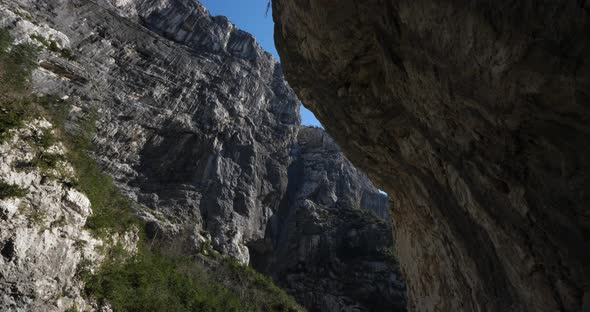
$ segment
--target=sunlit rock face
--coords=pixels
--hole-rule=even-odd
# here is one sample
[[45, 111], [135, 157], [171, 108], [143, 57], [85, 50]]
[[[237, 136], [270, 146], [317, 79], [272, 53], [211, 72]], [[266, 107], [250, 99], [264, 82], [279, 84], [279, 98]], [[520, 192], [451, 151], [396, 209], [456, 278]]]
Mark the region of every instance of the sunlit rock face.
[[248, 242], [264, 235], [267, 222], [277, 208], [287, 185], [285, 170], [288, 163], [289, 146], [293, 143], [299, 123], [299, 101], [284, 81], [278, 63], [258, 45], [252, 36], [236, 28], [224, 17], [213, 18], [197, 1], [167, 1], [134, 1], [123, 4], [128, 19], [136, 20], [152, 32], [128, 29], [139, 37], [130, 38], [127, 32], [121, 38], [117, 23], [105, 22], [98, 16], [95, 24], [113, 28], [106, 31], [116, 44], [115, 71], [114, 81], [122, 90], [113, 95], [122, 101], [121, 105], [111, 106], [109, 116], [98, 136], [100, 158], [139, 203], [163, 213], [170, 223], [168, 230], [164, 223], [156, 221], [154, 236], [161, 230], [172, 234], [188, 230], [196, 245], [203, 243], [201, 235], [209, 237], [214, 248], [245, 263], [249, 262]]
[[[52, 124], [43, 119], [37, 119], [20, 128], [12, 130], [11, 138], [0, 144], [0, 183], [17, 186], [22, 190], [22, 194], [15, 196], [0, 195], [0, 311], [65, 311], [73, 307], [92, 309], [92, 302], [83, 297], [83, 285], [79, 275], [80, 270], [91, 270], [101, 263], [103, 256], [98, 250], [103, 247], [106, 243], [92, 236], [84, 226], [92, 211], [88, 198], [69, 183], [73, 180], [73, 169], [68, 162], [60, 162], [58, 168], [46, 173], [34, 166], [23, 169], [23, 163], [34, 161], [38, 151], [34, 138], [52, 131]], [[54, 155], [63, 155], [66, 151], [60, 142], [49, 147], [44, 153]]]
[[590, 214], [590, 173], [590, 105], [590, 8], [587, 2], [561, 1], [406, 1], [372, 0], [364, 1], [275, 0], [272, 7], [276, 26], [275, 37], [287, 79], [303, 101], [315, 114], [354, 164], [366, 170], [377, 185], [392, 196], [397, 248], [408, 285], [410, 310], [425, 311], [580, 311], [590, 309]]
[[[252, 36], [236, 28], [223, 17], [213, 18], [197, 1], [18, 1], [10, 4], [10, 10], [27, 12], [27, 19], [13, 14], [13, 21], [6, 20], [6, 25], [26, 31], [26, 25], [48, 20], [47, 28], [61, 35], [45, 39], [56, 41], [57, 46], [71, 50], [75, 57], [68, 60], [48, 51], [41, 55], [41, 69], [34, 74], [34, 88], [37, 93], [67, 96], [81, 107], [84, 114], [95, 116], [97, 125], [95, 158], [104, 169], [113, 176], [124, 192], [139, 204], [150, 209], [139, 211], [149, 224], [150, 234], [158, 238], [184, 237], [187, 243], [183, 248], [198, 250], [202, 244], [211, 244], [213, 248], [244, 263], [249, 262], [248, 242], [263, 236], [267, 222], [277, 209], [287, 186], [286, 168], [289, 162], [289, 148], [293, 144], [300, 123], [298, 99], [284, 81], [280, 67], [270, 54], [263, 51]], [[22, 40], [31, 40], [27, 34]]]

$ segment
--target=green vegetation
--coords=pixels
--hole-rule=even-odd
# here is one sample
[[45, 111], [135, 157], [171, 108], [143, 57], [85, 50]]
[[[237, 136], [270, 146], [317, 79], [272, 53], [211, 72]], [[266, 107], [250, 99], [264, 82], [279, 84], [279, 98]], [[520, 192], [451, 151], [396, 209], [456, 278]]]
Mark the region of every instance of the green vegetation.
[[56, 142], [54, 135], [49, 131], [47, 131], [35, 138], [35, 143], [40, 147], [44, 149], [46, 149], [50, 147], [55, 144], [55, 140]]
[[36, 67], [36, 49], [29, 45], [17, 45], [11, 48], [12, 39], [6, 29], [0, 29], [0, 94], [2, 94], [2, 98], [0, 98], [0, 144], [9, 139], [9, 130], [21, 126], [25, 117], [28, 113], [28, 102], [22, 100], [22, 94], [26, 93], [31, 72]]
[[1, 100], [0, 102], [3, 106], [0, 109], [0, 144], [6, 141], [10, 136], [10, 130], [18, 127], [22, 125], [23, 119], [25, 112], [20, 110], [15, 109], [11, 109], [11, 107], [3, 107], [4, 105], [8, 106], [8, 104], [4, 104]]
[[[99, 302], [109, 302], [116, 311], [304, 311], [288, 295], [277, 287], [266, 277], [232, 260], [219, 257], [208, 258], [213, 269], [208, 269], [196, 259], [178, 255], [159, 247], [152, 247], [141, 232], [138, 253], [131, 256], [119, 245], [104, 250], [106, 259], [94, 275], [89, 271], [90, 263], [82, 261], [78, 268], [78, 276], [85, 281], [85, 293]], [[111, 178], [102, 172], [90, 154], [95, 129], [96, 113], [87, 111], [72, 124], [67, 122], [72, 103], [52, 96], [34, 97], [28, 93], [28, 82], [36, 61], [36, 50], [29, 46], [15, 46], [10, 49], [11, 39], [6, 30], [0, 30], [0, 91], [8, 96], [0, 99], [0, 143], [8, 137], [9, 130], [23, 126], [26, 121], [41, 117], [49, 119], [55, 127], [53, 131], [31, 138], [33, 144], [38, 149], [36, 159], [19, 167], [39, 167], [43, 173], [58, 169], [60, 161], [68, 161], [75, 168], [75, 181], [63, 181], [70, 183], [87, 196], [92, 204], [93, 214], [87, 221], [87, 227], [96, 236], [108, 241], [114, 233], [123, 233], [134, 228], [142, 229], [145, 225], [133, 214], [134, 204], [119, 192]], [[26, 195], [25, 191], [15, 186], [0, 182], [0, 198]], [[67, 148], [66, 155], [47, 153], [47, 149], [58, 141], [62, 142]], [[45, 215], [40, 211], [31, 211], [29, 217], [32, 223], [44, 223]], [[34, 37], [50, 50], [57, 49], [57, 45]], [[60, 219], [50, 226], [58, 226], [66, 221]], [[69, 311], [78, 311], [75, 306]]]
[[58, 166], [59, 162], [61, 162], [65, 161], [65, 157], [63, 155], [47, 153], [41, 152], [33, 161], [30, 165], [37, 167], [43, 172], [47, 172], [52, 169], [56, 169]]
[[38, 35], [31, 35], [31, 39], [33, 39], [37, 41], [50, 51], [51, 51], [58, 54], [63, 58], [70, 60], [74, 60], [74, 57], [70, 50], [66, 49], [62, 49], [60, 48], [55, 40], [48, 40]]
[[[126, 261], [112, 260], [104, 265], [100, 274], [86, 276], [86, 292], [100, 302], [109, 302], [115, 311], [218, 311], [223, 312], [240, 311], [303, 311], [294, 301], [265, 277], [249, 268], [240, 265], [230, 260], [221, 260], [215, 271], [215, 276], [192, 258], [162, 254], [156, 251], [150, 251], [146, 245], [142, 245], [137, 255]], [[122, 259], [116, 255], [108, 259]], [[225, 286], [223, 281], [232, 283]]]
[[94, 159], [88, 155], [92, 148], [92, 139], [95, 129], [95, 113], [89, 113], [79, 121], [75, 134], [63, 131], [71, 105], [66, 101], [50, 97], [41, 98], [39, 103], [45, 110], [54, 124], [61, 133], [61, 138], [67, 148], [66, 158], [76, 170], [76, 187], [88, 197], [92, 205], [93, 213], [87, 222], [87, 227], [96, 235], [104, 238], [114, 232], [122, 233], [134, 225], [142, 226], [133, 213], [133, 203], [120, 193], [109, 176], [101, 172]]
[[218, 280], [225, 280], [231, 283], [239, 282], [233, 290], [240, 295], [240, 301], [244, 306], [253, 308], [251, 311], [303, 311], [303, 308], [297, 305], [294, 299], [288, 295], [274, 284], [270, 278], [258, 272], [249, 266], [245, 266], [239, 263], [235, 259], [226, 257], [221, 260], [221, 266], [214, 272], [218, 275]]
[[[32, 17], [28, 12], [16, 10], [17, 11], [13, 11], [14, 13], [24, 19], [31, 21], [32, 19]], [[35, 24], [36, 24], [33, 20], [32, 22]]]
[[24, 189], [16, 185], [6, 183], [2, 181], [0, 181], [0, 199], [14, 198], [18, 198], [23, 197], [27, 195], [27, 191]]
[[[42, 226], [45, 222], [47, 218], [47, 213], [44, 211], [36, 209], [32, 209], [34, 210], [31, 210], [28, 216], [28, 218], [29, 222], [38, 226]], [[40, 232], [41, 232], [45, 229], [41, 227]]]
[[36, 60], [37, 50], [34, 46], [25, 44], [16, 45], [11, 47], [12, 38], [10, 36], [7, 30], [3, 29], [0, 32], [0, 94], [19, 92], [23, 92], [27, 87], [31, 72], [37, 65]]
[[[75, 186], [89, 197], [94, 211], [86, 226], [98, 236], [104, 237], [114, 232], [124, 232], [133, 224], [139, 224], [138, 219], [132, 214], [132, 203], [118, 191], [110, 177], [102, 173], [93, 159], [89, 155], [89, 151], [93, 148], [91, 140], [94, 134], [95, 126], [95, 113], [89, 112], [78, 122], [76, 130], [68, 132], [63, 130], [72, 104], [54, 96], [34, 97], [28, 93], [28, 84], [31, 73], [37, 64], [37, 50], [31, 45], [16, 45], [11, 47], [12, 39], [7, 29], [0, 29], [0, 93], [5, 95], [0, 101], [0, 144], [9, 138], [10, 130], [22, 126], [26, 120], [41, 117], [47, 118], [56, 126], [55, 135], [48, 131], [37, 137], [33, 138], [33, 142], [39, 149], [38, 154], [34, 160], [26, 164], [20, 164], [20, 167], [38, 167], [43, 172], [48, 173], [53, 169], [57, 169], [60, 162], [69, 161], [75, 169], [76, 175]], [[54, 144], [58, 138], [67, 146], [67, 152], [66, 156], [46, 152], [47, 148]], [[31, 36], [51, 50], [57, 48], [57, 44], [53, 41], [49, 42], [40, 36]]]
[[5, 55], [9, 49], [11, 45], [12, 41], [12, 39], [7, 29], [0, 29], [0, 55]]
[[113, 232], [122, 232], [129, 229], [132, 225], [141, 223], [133, 214], [132, 205], [131, 201], [122, 195], [113, 183], [110, 177], [102, 173], [94, 160], [81, 150], [74, 150], [69, 153], [68, 160], [73, 164], [77, 174], [77, 188], [85, 194], [91, 200], [93, 211], [93, 215], [87, 220], [87, 227], [95, 233], [103, 237]]

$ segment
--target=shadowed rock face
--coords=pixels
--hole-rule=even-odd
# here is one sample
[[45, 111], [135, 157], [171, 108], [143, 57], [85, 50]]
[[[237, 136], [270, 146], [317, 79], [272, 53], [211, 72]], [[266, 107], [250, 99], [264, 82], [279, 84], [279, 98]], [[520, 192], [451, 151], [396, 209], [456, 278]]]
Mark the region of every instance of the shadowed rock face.
[[590, 164], [590, 35], [590, 8], [587, 1], [412, 1], [368, 0], [318, 1], [274, 0], [273, 5], [276, 28], [275, 37], [287, 79], [303, 101], [316, 115], [354, 164], [366, 170], [375, 182], [392, 196], [397, 249], [408, 285], [411, 310], [427, 311], [577, 311], [590, 309]]
[[270, 221], [265, 239], [250, 245], [252, 263], [257, 269], [270, 275], [310, 311], [332, 312], [355, 311], [405, 311], [406, 304], [405, 285], [401, 279], [397, 261], [393, 255], [393, 242], [388, 214], [389, 200], [387, 195], [380, 194], [365, 175], [350, 164], [333, 140], [322, 129], [302, 127], [299, 131], [297, 141], [292, 150], [292, 161], [288, 170], [288, 186], [286, 195], [279, 211]]

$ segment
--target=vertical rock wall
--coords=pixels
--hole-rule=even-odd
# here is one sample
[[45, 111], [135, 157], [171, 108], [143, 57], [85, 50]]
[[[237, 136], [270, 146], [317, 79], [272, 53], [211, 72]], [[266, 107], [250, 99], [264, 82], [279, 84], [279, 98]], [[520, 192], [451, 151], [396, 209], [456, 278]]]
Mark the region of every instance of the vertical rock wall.
[[388, 213], [389, 199], [375, 188], [364, 174], [352, 166], [335, 143], [322, 129], [303, 127], [299, 131], [297, 142], [292, 151], [293, 160], [288, 169], [288, 184], [287, 193], [277, 215], [271, 219], [265, 239], [249, 246], [254, 253], [253, 264], [257, 269], [270, 275], [310, 311], [334, 312], [347, 311], [405, 311], [406, 304], [405, 285], [401, 278], [394, 250], [389, 218], [379, 216]]
[[590, 36], [590, 8], [587, 1], [418, 1], [368, 0], [318, 1], [274, 0], [275, 37], [288, 81], [303, 101], [316, 115], [353, 163], [367, 171], [373, 180], [393, 197], [397, 248], [408, 283], [411, 309], [421, 311], [578, 311], [590, 309], [590, 164]]
[[[98, 129], [94, 142], [96, 146], [95, 157], [128, 196], [147, 208], [142, 216], [150, 225], [150, 234], [154, 237], [176, 240], [180, 237], [188, 237], [187, 246], [196, 250], [203, 244], [210, 244], [219, 251], [248, 264], [249, 255], [246, 243], [264, 236], [266, 223], [277, 209], [287, 185], [286, 167], [289, 161], [289, 148], [293, 144], [300, 121], [298, 100], [283, 79], [279, 64], [267, 53], [262, 50], [251, 35], [235, 28], [226, 18], [209, 16], [207, 10], [196, 1], [22, 1], [6, 3], [12, 10], [23, 13], [6, 19], [5, 25], [24, 33], [22, 40], [36, 43], [28, 34], [37, 34], [58, 47], [70, 50], [75, 57], [67, 58], [48, 50], [41, 55], [41, 69], [34, 74], [33, 84], [35, 93], [67, 96], [80, 103], [84, 114], [96, 116]], [[39, 21], [48, 21], [42, 28], [34, 25]]]

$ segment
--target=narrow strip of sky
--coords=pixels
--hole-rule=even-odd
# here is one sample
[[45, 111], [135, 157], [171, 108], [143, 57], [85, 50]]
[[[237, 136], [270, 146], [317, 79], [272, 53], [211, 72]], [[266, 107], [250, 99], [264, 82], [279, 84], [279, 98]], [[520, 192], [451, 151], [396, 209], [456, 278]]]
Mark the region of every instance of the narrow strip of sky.
[[[240, 28], [254, 35], [254, 36], [263, 48], [275, 56], [275, 58], [280, 59], [276, 50], [274, 42], [274, 23], [272, 19], [272, 12], [268, 12], [268, 17], [266, 14], [268, 0], [201, 0], [200, 2], [206, 7], [212, 16], [221, 15], [226, 16], [229, 20]], [[302, 120], [303, 125], [322, 126], [312, 113], [303, 106], [301, 110]]]

